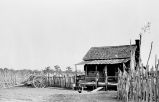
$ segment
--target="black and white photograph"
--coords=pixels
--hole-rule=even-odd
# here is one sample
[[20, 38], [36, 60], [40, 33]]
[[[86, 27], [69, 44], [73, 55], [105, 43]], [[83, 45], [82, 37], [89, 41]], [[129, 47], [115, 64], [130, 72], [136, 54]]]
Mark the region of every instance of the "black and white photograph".
[[159, 102], [159, 0], [0, 0], [0, 102]]

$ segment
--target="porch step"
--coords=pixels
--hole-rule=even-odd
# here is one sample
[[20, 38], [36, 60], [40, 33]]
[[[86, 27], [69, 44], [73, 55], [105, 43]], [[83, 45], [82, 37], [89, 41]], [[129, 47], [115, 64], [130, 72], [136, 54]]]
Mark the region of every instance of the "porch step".
[[90, 92], [96, 92], [102, 89], [103, 89], [103, 87], [99, 87], [95, 89]]

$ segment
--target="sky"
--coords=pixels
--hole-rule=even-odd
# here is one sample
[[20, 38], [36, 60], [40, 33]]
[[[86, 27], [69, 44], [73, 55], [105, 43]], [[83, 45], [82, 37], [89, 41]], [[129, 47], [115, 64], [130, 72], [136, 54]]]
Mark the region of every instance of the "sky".
[[41, 70], [48, 66], [52, 68], [56, 65], [60, 65], [63, 70], [68, 66], [74, 68], [74, 64], [80, 62], [88, 50], [93, 46], [106, 46], [123, 45], [127, 45], [131, 43], [135, 43], [135, 39], [139, 39], [139, 34], [143, 32], [141, 29], [147, 22], [151, 22], [150, 30], [142, 34], [142, 41], [141, 52], [142, 61], [145, 65], [147, 61], [151, 43], [153, 40], [153, 47], [151, 57], [149, 62], [150, 66], [155, 64], [154, 56], [159, 54], [159, 39], [158, 41], [159, 33], [159, 5], [158, 7], [159, 1], [157, 0], [0, 0], [0, 68], [25, 69], [36, 69]]

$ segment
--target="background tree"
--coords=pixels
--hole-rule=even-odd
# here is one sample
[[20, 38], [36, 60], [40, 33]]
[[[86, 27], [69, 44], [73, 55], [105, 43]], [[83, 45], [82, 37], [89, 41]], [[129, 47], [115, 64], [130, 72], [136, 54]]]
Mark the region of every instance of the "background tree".
[[50, 66], [49, 66], [47, 67], [43, 70], [44, 75], [45, 74], [46, 74], [50, 73], [50, 69], [51, 71]]
[[56, 74], [59, 76], [62, 74], [62, 71], [59, 65], [56, 65], [54, 66]]
[[67, 67], [66, 68], [66, 73], [68, 77], [70, 75], [73, 74], [72, 68], [69, 66]]
[[37, 70], [33, 70], [33, 74], [37, 75], [41, 73], [41, 71]]
[[50, 84], [49, 80], [50, 76], [51, 70], [50, 66], [46, 67], [43, 71], [43, 73], [47, 75], [47, 76], [48, 82], [47, 80], [49, 86]]
[[68, 72], [72, 72], [72, 68], [69, 66], [67, 67], [66, 68], [67, 73]]

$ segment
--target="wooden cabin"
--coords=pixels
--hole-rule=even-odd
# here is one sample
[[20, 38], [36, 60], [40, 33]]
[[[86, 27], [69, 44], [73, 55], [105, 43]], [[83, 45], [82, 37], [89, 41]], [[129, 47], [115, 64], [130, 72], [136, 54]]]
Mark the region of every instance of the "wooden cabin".
[[86, 54], [83, 59], [83, 61], [75, 65], [84, 65], [85, 76], [85, 80], [80, 83], [82, 85], [86, 87], [90, 86], [97, 87], [106, 87], [107, 90], [107, 87], [113, 85], [117, 85], [118, 81], [118, 72], [119, 68], [122, 72], [124, 67], [127, 71], [131, 70], [135, 70], [135, 66], [139, 63], [140, 43], [140, 40], [136, 40], [136, 43], [132, 45], [113, 46], [95, 47], [90, 48], [90, 49]]

